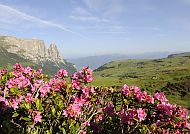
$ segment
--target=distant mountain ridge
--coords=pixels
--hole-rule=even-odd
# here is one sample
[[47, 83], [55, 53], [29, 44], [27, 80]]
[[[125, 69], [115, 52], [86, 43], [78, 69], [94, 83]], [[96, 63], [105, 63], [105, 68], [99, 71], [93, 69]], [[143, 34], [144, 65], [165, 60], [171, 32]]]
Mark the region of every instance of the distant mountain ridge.
[[[1, 55], [0, 62], [0, 66], [6, 66], [8, 65], [6, 64], [10, 62], [9, 66], [10, 65], [16, 62], [20, 62], [22, 63], [24, 61], [30, 63], [30, 65], [32, 65], [37, 66], [42, 68], [49, 74], [55, 74], [60, 68], [64, 68], [69, 71], [70, 74], [75, 72], [77, 70], [76, 69], [73, 64], [68, 62], [64, 59], [61, 56], [56, 44], [51, 44], [49, 48], [47, 49], [43, 40], [33, 39], [23, 39], [15, 37], [7, 36], [0, 36], [0, 45]], [[7, 63], [4, 60], [5, 56], [7, 60]]]
[[168, 55], [168, 58], [181, 57], [185, 57], [190, 56], [190, 52], [185, 52], [181, 53]]
[[117, 60], [121, 60], [134, 59], [156, 59], [168, 57], [167, 56], [172, 53], [166, 52], [154, 52], [150, 53], [136, 54], [125, 55], [123, 54], [113, 54], [103, 55], [95, 56], [91, 56], [80, 58], [72, 59], [68, 59], [68, 60], [76, 65], [77, 69], [81, 69], [84, 66], [88, 66], [94, 70], [95, 69], [96, 69], [101, 66], [109, 62]]

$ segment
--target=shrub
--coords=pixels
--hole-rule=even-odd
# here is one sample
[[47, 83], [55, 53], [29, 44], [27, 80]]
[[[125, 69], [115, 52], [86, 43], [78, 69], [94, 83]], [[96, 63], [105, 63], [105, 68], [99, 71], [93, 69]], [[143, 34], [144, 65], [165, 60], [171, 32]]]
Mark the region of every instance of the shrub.
[[9, 72], [5, 69], [0, 70], [0, 131], [3, 133], [45, 133], [49, 134], [54, 133], [62, 133], [64, 134], [69, 133], [73, 134], [98, 133], [188, 133], [190, 129], [190, 125], [188, 111], [180, 106], [169, 103], [166, 97], [162, 92], [149, 95], [146, 91], [142, 92], [139, 87], [124, 85], [122, 89], [116, 89], [105, 87], [94, 87], [87, 85], [93, 80], [92, 71], [87, 67], [69, 77], [66, 70], [62, 69], [56, 74], [54, 78], [48, 79], [46, 75], [44, 75], [40, 69], [36, 71], [29, 67], [24, 68], [19, 64], [14, 65], [13, 72]]

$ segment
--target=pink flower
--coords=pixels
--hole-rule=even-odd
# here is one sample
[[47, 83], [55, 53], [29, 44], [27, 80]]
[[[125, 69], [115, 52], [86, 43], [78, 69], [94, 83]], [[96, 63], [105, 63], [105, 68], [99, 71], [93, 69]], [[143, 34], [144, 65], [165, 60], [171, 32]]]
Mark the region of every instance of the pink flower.
[[43, 80], [41, 79], [39, 79], [35, 81], [34, 85], [37, 89], [43, 82]]
[[88, 67], [83, 67], [84, 68], [80, 71], [79, 72], [79, 76], [85, 81], [83, 82], [89, 83], [93, 81], [92, 72], [92, 70]]
[[132, 90], [133, 91], [135, 95], [142, 93], [141, 92], [140, 88], [136, 86], [131, 86]]
[[9, 79], [8, 83], [7, 81], [8, 88], [17, 88], [18, 86], [19, 90], [21, 88], [25, 88], [31, 85], [31, 84], [29, 80], [29, 79], [21, 75], [22, 76], [16, 77], [18, 78], [13, 78]]
[[95, 88], [93, 87], [91, 87], [90, 90], [91, 93], [94, 93], [95, 92]]
[[140, 121], [145, 120], [145, 118], [147, 115], [145, 111], [146, 110], [144, 110], [141, 108], [137, 109], [137, 111], [138, 117]]
[[130, 124], [130, 121], [128, 113], [126, 112], [124, 108], [121, 108], [119, 112], [118, 113], [118, 114], [121, 119], [122, 123], [126, 124], [126, 123]]
[[37, 79], [33, 85], [31, 85], [31, 91], [33, 92], [37, 91], [35, 90], [37, 89], [42, 85], [43, 81], [42, 79], [38, 79], [38, 81]]
[[84, 80], [88, 83], [92, 82], [93, 81], [93, 77], [90, 75], [88, 75], [84, 77]]
[[68, 117], [68, 114], [66, 110], [63, 110], [63, 114], [61, 115], [65, 115], [63, 116]]
[[169, 101], [166, 99], [166, 98], [165, 94], [162, 92], [158, 93], [157, 92], [154, 96], [154, 98], [162, 103], [163, 102]]
[[87, 98], [88, 96], [89, 98], [89, 95], [90, 89], [86, 87], [85, 86], [82, 90], [83, 95]]
[[13, 74], [15, 77], [19, 77], [23, 75], [22, 74], [24, 69], [21, 64], [16, 63], [14, 67]]
[[17, 63], [16, 63], [14, 67], [14, 70], [19, 71], [23, 71], [23, 68], [21, 64]]
[[57, 78], [63, 78], [68, 76], [68, 72], [66, 70], [62, 69], [60, 69], [58, 73], [56, 75]]
[[49, 85], [49, 87], [50, 85], [53, 91], [58, 91], [56, 92], [60, 91], [61, 88], [64, 88], [65, 89], [67, 85], [66, 86], [66, 81], [62, 79], [56, 79], [54, 78], [50, 80]]
[[145, 90], [142, 94], [142, 92], [138, 92], [136, 95], [136, 97], [139, 101], [140, 102], [144, 101], [146, 99], [147, 93]]
[[21, 103], [24, 98], [24, 96], [20, 95], [22, 96], [19, 96], [17, 101], [20, 103]]
[[80, 90], [81, 86], [80, 82], [77, 80], [71, 80], [72, 87], [73, 89], [77, 89]]
[[130, 93], [130, 87], [125, 84], [122, 89], [122, 93], [126, 96], [128, 96]]
[[49, 85], [44, 83], [42, 86], [41, 88], [40, 86], [39, 93], [40, 91], [40, 96], [43, 97], [46, 95], [48, 95], [46, 94], [50, 92], [50, 88], [51, 88]]
[[7, 74], [8, 71], [6, 69], [2, 69], [1, 71], [0, 69], [0, 76], [4, 76], [3, 75]]
[[175, 124], [179, 127], [183, 126], [182, 125], [182, 122], [178, 122]]
[[0, 102], [5, 102], [5, 98], [1, 96], [0, 97]]
[[31, 103], [32, 103], [33, 100], [32, 95], [31, 93], [27, 93], [27, 96], [25, 98], [26, 102]]
[[183, 108], [180, 108], [177, 112], [179, 116], [181, 116], [183, 118], [187, 119], [188, 117], [188, 110]]
[[42, 73], [42, 69], [39, 69], [33, 73], [33, 77], [41, 77]]
[[41, 122], [41, 117], [42, 119], [41, 113], [37, 111], [33, 111], [32, 115], [34, 116], [32, 116], [35, 123], [40, 122]]
[[73, 103], [75, 104], [71, 104], [67, 109], [68, 114], [69, 112], [70, 117], [74, 117], [74, 118], [81, 114], [81, 106], [77, 104]]
[[154, 99], [151, 95], [147, 95], [146, 97], [146, 101], [149, 103], [155, 104], [154, 103]]
[[74, 73], [72, 76], [72, 79], [77, 80], [79, 79], [79, 74], [78, 73]]
[[24, 73], [30, 76], [32, 75], [32, 69], [30, 67], [26, 67], [25, 69], [24, 67]]
[[80, 98], [75, 98], [74, 103], [80, 105], [78, 106], [83, 106], [86, 102], [87, 101], [86, 98], [85, 98], [81, 96]]
[[90, 126], [90, 122], [88, 120], [86, 123], [85, 121], [85, 126]]
[[29, 86], [30, 84], [30, 83], [29, 79], [23, 76], [22, 76], [18, 78], [18, 88], [25, 88]]
[[103, 112], [108, 114], [109, 115], [113, 115], [114, 113], [114, 109], [115, 109], [113, 104], [114, 103], [110, 101], [108, 104], [108, 106], [103, 109]]
[[81, 134], [86, 134], [88, 133], [84, 130], [82, 130], [78, 133]]
[[158, 104], [157, 107], [158, 111], [159, 109], [163, 114], [172, 115], [174, 110], [175, 110], [176, 106], [177, 105], [173, 105], [168, 103], [161, 103], [163, 104]]
[[159, 120], [156, 121], [156, 126], [159, 126], [163, 123]]
[[95, 121], [98, 122], [99, 122], [103, 120], [103, 115], [99, 114], [97, 116], [96, 114]]
[[17, 79], [12, 78], [8, 80], [7, 83], [8, 88], [11, 89], [9, 88], [14, 88], [18, 87], [18, 83], [19, 83], [18, 79]]
[[18, 103], [15, 99], [14, 101], [13, 99], [11, 107], [15, 110], [18, 108]]
[[190, 123], [186, 121], [184, 125], [184, 127], [190, 130]]

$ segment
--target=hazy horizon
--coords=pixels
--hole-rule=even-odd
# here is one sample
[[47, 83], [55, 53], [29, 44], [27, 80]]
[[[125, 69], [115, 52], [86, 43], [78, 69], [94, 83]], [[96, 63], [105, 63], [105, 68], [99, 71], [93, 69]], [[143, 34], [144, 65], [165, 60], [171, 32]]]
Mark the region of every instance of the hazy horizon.
[[190, 0], [169, 0], [165, 1], [159, 0], [83, 0], [70, 0], [66, 1], [58, 0], [52, 1], [48, 0], [44, 1], [40, 0], [27, 1], [21, 0], [0, 0], [0, 35], [4, 35], [15, 36], [19, 38], [35, 38], [45, 40], [47, 48], [51, 42], [56, 43], [61, 51], [64, 58], [72, 58], [110, 54], [138, 54], [156, 52], [185, 52], [190, 51], [190, 40], [189, 36], [190, 32]]

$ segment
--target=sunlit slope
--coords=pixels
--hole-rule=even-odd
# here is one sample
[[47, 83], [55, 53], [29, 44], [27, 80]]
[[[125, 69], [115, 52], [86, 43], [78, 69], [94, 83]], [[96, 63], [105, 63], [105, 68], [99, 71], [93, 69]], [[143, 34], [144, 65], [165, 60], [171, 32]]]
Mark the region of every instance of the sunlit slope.
[[175, 83], [188, 78], [190, 77], [190, 54], [188, 53], [187, 52], [188, 55], [179, 56], [175, 56], [171, 58], [166, 58], [154, 60], [131, 60], [119, 61], [115, 61], [108, 63], [101, 67], [96, 70], [95, 71], [94, 76], [95, 74], [95, 80], [93, 84], [95, 85], [110, 86], [120, 86], [124, 84], [129, 84], [129, 85], [133, 84], [138, 86], [152, 90], [158, 90], [164, 86], [169, 82]]

